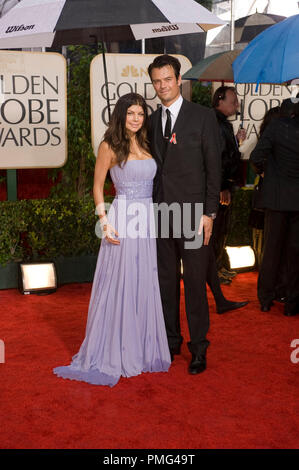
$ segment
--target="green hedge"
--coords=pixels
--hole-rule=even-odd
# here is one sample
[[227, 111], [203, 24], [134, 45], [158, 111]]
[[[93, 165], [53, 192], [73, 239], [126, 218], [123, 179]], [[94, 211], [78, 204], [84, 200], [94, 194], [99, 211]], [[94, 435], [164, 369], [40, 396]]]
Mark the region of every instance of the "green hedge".
[[248, 226], [249, 217], [252, 207], [252, 196], [253, 192], [252, 188], [248, 188], [244, 187], [237, 190], [233, 196], [232, 207], [232, 213], [230, 229], [229, 235], [227, 241], [227, 245], [230, 246], [248, 245], [253, 246], [252, 235], [252, 228]]
[[[100, 241], [95, 232], [96, 218], [93, 198], [89, 196], [82, 199], [53, 199], [10, 201], [1, 201], [0, 206], [0, 264], [4, 265], [11, 262], [38, 260], [43, 261], [59, 257], [71, 257], [98, 253]], [[251, 208], [251, 202], [252, 190], [241, 189], [237, 191], [234, 197], [232, 219], [230, 234], [228, 238], [228, 245], [252, 244], [252, 232], [248, 225], [248, 219]], [[106, 201], [111, 203], [112, 197], [107, 196]]]
[[0, 264], [4, 265], [10, 262], [37, 260], [41, 261], [62, 256], [73, 256], [93, 254], [98, 252], [100, 241], [94, 232], [97, 218], [92, 197], [86, 197], [82, 199], [71, 199], [65, 200], [53, 199], [10, 201], [4, 201], [0, 203]]

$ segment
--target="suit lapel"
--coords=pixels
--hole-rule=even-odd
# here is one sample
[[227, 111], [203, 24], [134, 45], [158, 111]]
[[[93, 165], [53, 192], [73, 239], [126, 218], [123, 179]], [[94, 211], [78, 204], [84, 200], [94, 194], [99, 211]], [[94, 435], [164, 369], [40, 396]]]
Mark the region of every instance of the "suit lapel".
[[[178, 142], [180, 138], [180, 135], [182, 135], [184, 131], [186, 123], [187, 109], [187, 104], [186, 100], [183, 100], [181, 107], [174, 126], [172, 130], [172, 135], [175, 134], [176, 141]], [[165, 157], [165, 161], [170, 151], [171, 150], [175, 150], [176, 143], [169, 143], [167, 146]]]
[[186, 100], [183, 99], [183, 101], [178, 115], [174, 126], [172, 132], [172, 134], [176, 133], [176, 137], [178, 140], [178, 137], [183, 130], [185, 125], [185, 120], [187, 112], [186, 107], [187, 109], [187, 104]]
[[159, 130], [158, 126], [159, 126], [163, 125], [161, 123], [162, 107], [159, 107], [161, 108], [157, 111], [153, 125], [154, 149], [154, 153], [157, 158], [160, 162], [161, 163], [163, 163], [163, 159], [159, 143], [158, 138], [158, 134]]

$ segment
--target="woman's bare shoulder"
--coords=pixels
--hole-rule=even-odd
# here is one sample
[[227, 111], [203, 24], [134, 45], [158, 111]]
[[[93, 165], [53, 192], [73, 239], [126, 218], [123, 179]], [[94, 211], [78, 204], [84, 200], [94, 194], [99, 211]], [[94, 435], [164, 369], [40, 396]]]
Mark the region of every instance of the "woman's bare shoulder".
[[111, 168], [117, 164], [117, 160], [115, 152], [114, 152], [110, 146], [106, 141], [102, 141], [100, 145], [99, 144], [98, 155], [97, 159], [98, 158], [99, 158], [103, 161]]
[[99, 146], [98, 151], [98, 153], [104, 153], [102, 152], [107, 153], [114, 153], [110, 146], [106, 141], [102, 141]]

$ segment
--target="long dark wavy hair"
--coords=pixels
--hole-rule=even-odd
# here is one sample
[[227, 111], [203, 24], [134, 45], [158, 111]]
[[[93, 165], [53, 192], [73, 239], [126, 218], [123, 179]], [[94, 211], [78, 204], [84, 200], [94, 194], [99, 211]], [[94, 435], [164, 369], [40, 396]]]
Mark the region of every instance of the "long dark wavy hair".
[[117, 163], [120, 166], [126, 163], [130, 152], [130, 138], [126, 129], [126, 123], [127, 111], [131, 106], [136, 105], [141, 106], [144, 112], [144, 121], [142, 126], [136, 134], [136, 140], [141, 149], [145, 149], [148, 153], [149, 149], [147, 137], [148, 123], [148, 115], [146, 103], [143, 97], [136, 93], [130, 93], [120, 97], [116, 104], [110, 120], [109, 125], [104, 135], [103, 139], [110, 147], [115, 152]]

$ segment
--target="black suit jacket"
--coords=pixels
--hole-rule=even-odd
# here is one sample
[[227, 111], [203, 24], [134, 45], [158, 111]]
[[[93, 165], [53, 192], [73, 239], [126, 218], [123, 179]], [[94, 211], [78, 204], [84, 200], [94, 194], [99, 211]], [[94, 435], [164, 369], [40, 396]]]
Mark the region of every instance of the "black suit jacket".
[[299, 211], [299, 117], [294, 118], [281, 118], [272, 120], [267, 127], [250, 156], [250, 161], [258, 174], [265, 172], [264, 180], [261, 192], [261, 200], [260, 207], [280, 211]]
[[241, 154], [238, 147], [234, 133], [233, 127], [231, 123], [224, 114], [219, 111], [220, 110], [215, 109], [216, 116], [219, 126], [222, 139], [222, 175], [221, 190], [229, 189], [231, 191], [233, 186], [237, 181], [239, 177], [240, 165]]
[[183, 100], [183, 102], [172, 132], [176, 137], [176, 143], [168, 143], [163, 163], [162, 151], [158, 137], [161, 124], [161, 107], [150, 116], [150, 130], [149, 135], [152, 154], [157, 163], [158, 167], [155, 179], [153, 196], [154, 202], [165, 202], [169, 204], [176, 202], [180, 203], [189, 202], [193, 203], [198, 202], [204, 203], [204, 210], [205, 214], [216, 213], [218, 208], [221, 179], [221, 163], [220, 136], [217, 121], [213, 110], [200, 105]]

